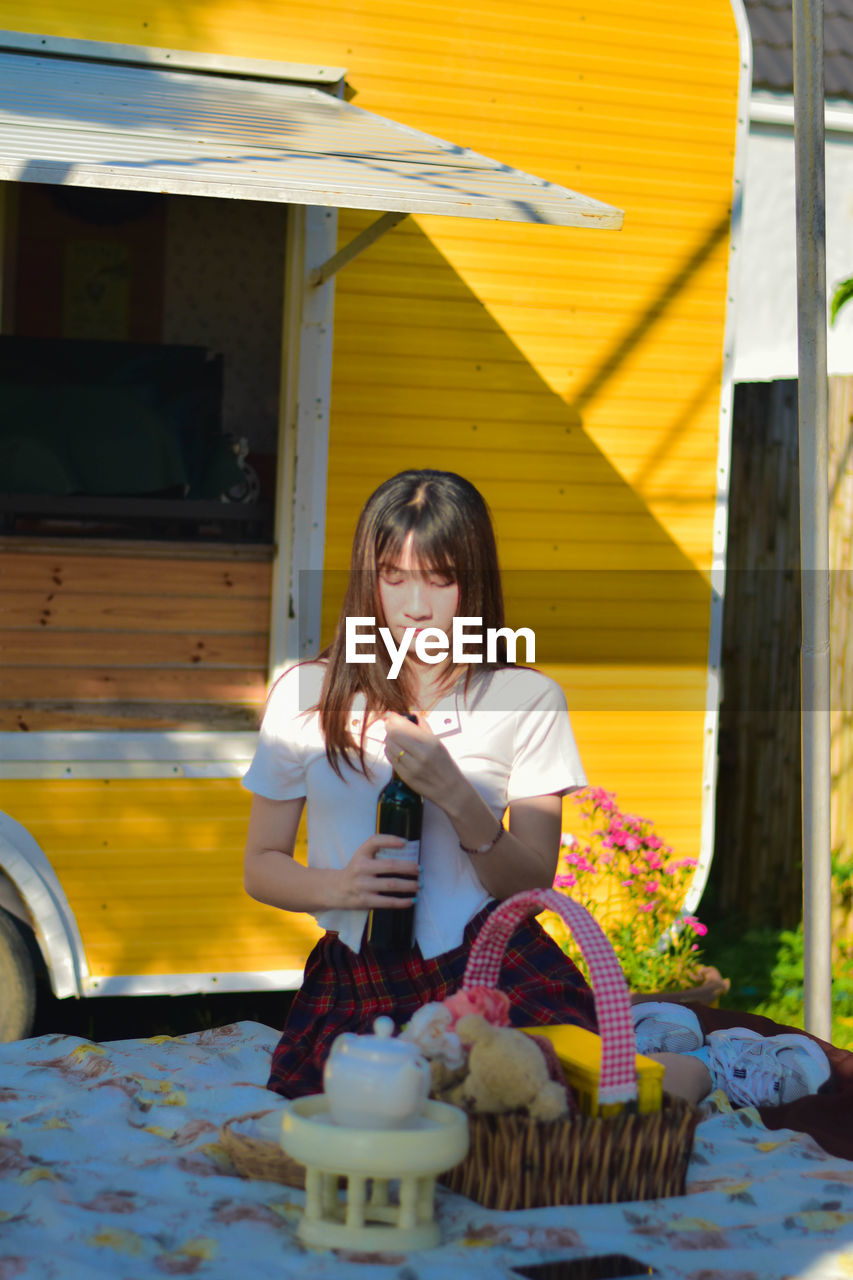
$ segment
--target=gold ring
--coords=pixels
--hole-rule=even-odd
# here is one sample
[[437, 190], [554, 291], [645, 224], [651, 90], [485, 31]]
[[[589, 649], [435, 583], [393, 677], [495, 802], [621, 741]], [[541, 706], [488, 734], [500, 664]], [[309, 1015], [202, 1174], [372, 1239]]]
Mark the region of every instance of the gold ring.
[[398, 754], [396, 758], [396, 762], [399, 763], [402, 759], [405, 754], [405, 749], [401, 749]]

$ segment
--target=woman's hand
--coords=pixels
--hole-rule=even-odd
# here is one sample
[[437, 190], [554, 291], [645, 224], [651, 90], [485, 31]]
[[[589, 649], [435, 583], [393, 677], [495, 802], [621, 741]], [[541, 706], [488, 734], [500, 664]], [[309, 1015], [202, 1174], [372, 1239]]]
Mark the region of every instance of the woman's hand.
[[369, 909], [373, 907], [409, 907], [417, 893], [420, 868], [415, 861], [387, 856], [406, 843], [398, 837], [389, 835], [370, 835], [356, 850], [344, 868], [311, 867], [295, 860], [294, 852], [298, 828], [304, 805], [304, 799], [277, 801], [254, 795], [246, 847], [244, 880], [246, 891], [257, 900], [285, 910], [315, 912], [336, 909]]
[[404, 846], [405, 841], [395, 836], [378, 834], [371, 836], [358, 847], [346, 867], [338, 873], [336, 892], [339, 899], [334, 906], [346, 909], [367, 909], [381, 907], [410, 907], [417, 894], [419, 883], [419, 864], [413, 859], [393, 858], [393, 851]]
[[398, 776], [419, 794], [443, 807], [442, 802], [450, 790], [458, 789], [464, 778], [456, 763], [422, 716], [416, 724], [395, 712], [388, 712], [384, 719], [386, 730], [385, 754]]
[[416, 791], [437, 805], [449, 819], [464, 849], [486, 851], [470, 855], [473, 869], [486, 891], [501, 900], [521, 890], [551, 886], [556, 871], [561, 827], [562, 801], [559, 795], [545, 795], [517, 801], [510, 805], [509, 828], [496, 839], [497, 818], [423, 719], [414, 724], [404, 717], [390, 712], [385, 717], [386, 732], [385, 755], [399, 776]]

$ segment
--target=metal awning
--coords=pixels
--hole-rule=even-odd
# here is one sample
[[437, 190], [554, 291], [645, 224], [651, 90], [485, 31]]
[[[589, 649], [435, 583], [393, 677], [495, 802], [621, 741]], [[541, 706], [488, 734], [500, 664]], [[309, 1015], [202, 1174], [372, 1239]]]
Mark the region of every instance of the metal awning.
[[316, 85], [335, 83], [336, 69], [305, 67], [6, 33], [0, 33], [0, 178], [18, 181], [466, 217], [614, 229], [622, 224], [620, 210], [359, 108]]

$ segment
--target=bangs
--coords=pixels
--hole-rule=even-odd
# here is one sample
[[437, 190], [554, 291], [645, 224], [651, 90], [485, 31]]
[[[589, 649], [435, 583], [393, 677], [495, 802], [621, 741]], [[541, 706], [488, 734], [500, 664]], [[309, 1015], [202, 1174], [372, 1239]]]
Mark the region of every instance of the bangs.
[[397, 563], [402, 554], [404, 544], [411, 534], [411, 552], [424, 570], [441, 574], [456, 581], [460, 576], [460, 569], [454, 550], [458, 553], [462, 550], [456, 531], [450, 531], [445, 523], [434, 518], [421, 507], [413, 505], [401, 513], [400, 521], [386, 531], [386, 537], [378, 539], [376, 547], [376, 568], [380, 569]]

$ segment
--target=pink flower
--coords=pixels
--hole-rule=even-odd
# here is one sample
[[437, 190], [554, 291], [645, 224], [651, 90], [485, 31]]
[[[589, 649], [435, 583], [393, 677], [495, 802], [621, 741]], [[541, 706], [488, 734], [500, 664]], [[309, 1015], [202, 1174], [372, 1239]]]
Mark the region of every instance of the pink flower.
[[[562, 854], [560, 860], [563, 865], [571, 869], [568, 874], [572, 875], [575, 871], [578, 875], [595, 871], [595, 866], [587, 860], [584, 854], [590, 854], [591, 850], [587, 847], [582, 854], [579, 850], [581, 848], [578, 846], [573, 850], [567, 851]], [[573, 878], [572, 883], [576, 883]]]
[[585, 791], [578, 793], [579, 797], [583, 801], [591, 802], [594, 806], [605, 812], [611, 812], [615, 811], [617, 807], [615, 799], [615, 793], [610, 793], [599, 787], [587, 788]]
[[632, 852], [640, 848], [640, 840], [634, 835], [629, 834], [624, 837], [623, 845], [624, 849], [629, 852]]
[[648, 895], [652, 895], [657, 894], [661, 884], [657, 881], [653, 880], [646, 883], [644, 887], [644, 892]]
[[614, 793], [608, 793], [601, 787], [587, 787], [587, 796], [595, 803], [600, 803], [603, 801], [614, 799]]
[[683, 923], [699, 936], [703, 936], [707, 934], [708, 930], [706, 925], [702, 924], [695, 916], [683, 916]]
[[638, 905], [638, 910], [647, 913], [655, 910], [655, 903], [651, 902], [647, 902]]
[[565, 889], [574, 887], [577, 883], [577, 877], [570, 873], [555, 876], [554, 887], [558, 889]]
[[446, 1008], [450, 1010], [452, 1017], [451, 1030], [459, 1019], [469, 1014], [479, 1014], [488, 1022], [495, 1026], [508, 1026], [510, 1022], [509, 1016], [510, 1002], [509, 997], [503, 992], [493, 988], [482, 986], [461, 989], [443, 1001]]

